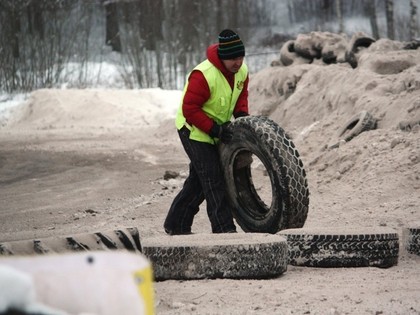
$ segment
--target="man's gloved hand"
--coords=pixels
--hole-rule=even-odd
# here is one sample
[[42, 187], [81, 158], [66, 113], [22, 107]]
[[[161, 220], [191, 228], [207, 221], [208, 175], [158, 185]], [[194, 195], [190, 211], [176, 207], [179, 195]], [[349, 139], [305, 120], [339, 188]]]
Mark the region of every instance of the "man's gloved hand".
[[221, 125], [216, 124], [218, 123], [214, 123], [214, 124], [210, 131], [209, 135], [214, 138], [219, 138], [222, 142], [226, 144], [230, 143], [233, 137], [233, 131], [231, 127], [230, 126], [231, 121], [229, 121], [224, 123]]
[[234, 114], [235, 119], [237, 118], [249, 116], [249, 113], [242, 111], [240, 112], [238, 112]]

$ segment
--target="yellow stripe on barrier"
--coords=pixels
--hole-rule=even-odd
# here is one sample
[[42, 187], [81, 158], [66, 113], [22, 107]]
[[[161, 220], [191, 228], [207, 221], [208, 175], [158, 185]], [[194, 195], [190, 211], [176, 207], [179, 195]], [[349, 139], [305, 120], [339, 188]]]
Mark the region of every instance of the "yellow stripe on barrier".
[[144, 314], [149, 315], [155, 315], [154, 308], [154, 299], [153, 280], [153, 276], [152, 269], [150, 266], [143, 269], [134, 272], [134, 278], [141, 298], [143, 299], [145, 307]]

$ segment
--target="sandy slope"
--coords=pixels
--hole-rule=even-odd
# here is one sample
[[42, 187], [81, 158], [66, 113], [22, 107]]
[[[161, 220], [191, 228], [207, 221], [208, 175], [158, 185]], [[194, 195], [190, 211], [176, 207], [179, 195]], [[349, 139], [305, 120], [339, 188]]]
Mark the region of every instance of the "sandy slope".
[[[174, 131], [173, 121], [165, 119], [174, 114], [174, 106], [166, 107], [156, 95], [147, 91], [97, 90], [40, 90], [32, 93], [29, 101], [18, 108], [0, 130], [0, 240], [5, 241], [86, 232], [137, 225], [143, 237], [164, 236], [162, 225], [167, 209], [183, 181], [187, 167], [187, 161]], [[420, 125], [405, 132], [398, 127], [400, 122], [420, 120], [420, 50], [403, 51], [389, 42], [378, 42], [360, 54], [358, 68], [352, 69], [346, 64], [325, 66], [318, 63], [283, 67], [270, 67], [252, 76], [250, 87], [250, 113], [269, 115], [292, 136], [306, 168], [311, 196], [307, 227], [330, 227], [337, 232], [350, 228], [360, 228], [368, 233], [378, 227], [386, 227], [399, 233], [407, 226], [420, 226]], [[282, 277], [269, 280], [231, 280], [167, 281], [155, 283], [157, 314], [420, 314], [420, 258], [402, 252], [398, 266], [387, 269], [367, 268], [325, 269], [290, 267]], [[363, 133], [336, 149], [328, 149], [337, 139], [337, 132], [349, 118], [364, 109], [379, 120], [377, 129]], [[193, 233], [209, 233], [209, 225], [204, 206], [193, 225]], [[164, 181], [163, 176], [166, 170], [181, 171], [181, 178]], [[180, 93], [174, 90], [173, 99], [179, 99]]]

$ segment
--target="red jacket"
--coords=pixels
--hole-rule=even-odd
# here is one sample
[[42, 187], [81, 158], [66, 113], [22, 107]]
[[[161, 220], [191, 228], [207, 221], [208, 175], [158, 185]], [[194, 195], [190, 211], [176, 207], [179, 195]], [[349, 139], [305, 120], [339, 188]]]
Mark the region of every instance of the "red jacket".
[[[188, 87], [183, 99], [182, 110], [188, 124], [193, 125], [205, 132], [209, 133], [214, 123], [214, 121], [206, 115], [202, 109], [203, 105], [210, 97], [210, 91], [206, 80], [202, 72], [195, 70], [190, 74]], [[218, 44], [213, 44], [207, 48], [207, 59], [215, 66], [219, 69], [226, 78], [232, 88], [234, 83], [234, 73], [229, 72], [224, 66], [217, 53]], [[237, 101], [233, 114], [235, 118], [242, 113], [248, 114], [248, 89], [249, 75], [244, 82], [244, 87]]]

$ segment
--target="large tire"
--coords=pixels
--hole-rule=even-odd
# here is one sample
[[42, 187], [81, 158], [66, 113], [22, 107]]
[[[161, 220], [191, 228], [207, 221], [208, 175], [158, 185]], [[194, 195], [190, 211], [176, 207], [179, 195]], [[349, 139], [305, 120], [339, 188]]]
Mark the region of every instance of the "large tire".
[[297, 266], [320, 267], [377, 267], [386, 268], [398, 264], [399, 244], [399, 239], [398, 234], [387, 230], [379, 230], [375, 233], [367, 233], [355, 231], [350, 231], [346, 233], [321, 230], [294, 229], [281, 231], [279, 234], [286, 237], [289, 249], [289, 264]]
[[[309, 204], [309, 193], [305, 170], [295, 145], [280, 126], [266, 117], [256, 116], [248, 116], [237, 119], [231, 124], [234, 131], [234, 135], [231, 144], [220, 144], [220, 151], [221, 161], [226, 181], [228, 198], [230, 202], [235, 219], [244, 231], [249, 232], [275, 233], [283, 229], [296, 228], [302, 227], [306, 221]], [[241, 168], [236, 167], [239, 156], [252, 152], [263, 164], [268, 174], [271, 185], [271, 204], [267, 206], [258, 194], [253, 182], [251, 165]]]
[[60, 253], [76, 251], [118, 250], [120, 249], [138, 252], [142, 251], [138, 229], [133, 227], [109, 231], [71, 235], [29, 240], [13, 241], [0, 243], [0, 255], [24, 255], [41, 254]]
[[172, 279], [177, 280], [228, 278], [243, 278], [247, 279], [268, 278], [277, 276], [287, 271], [287, 243], [284, 237], [269, 234], [229, 233], [227, 234], [203, 234], [183, 235], [167, 237], [157, 237], [144, 240], [143, 253], [152, 263], [155, 279], [159, 281]]

